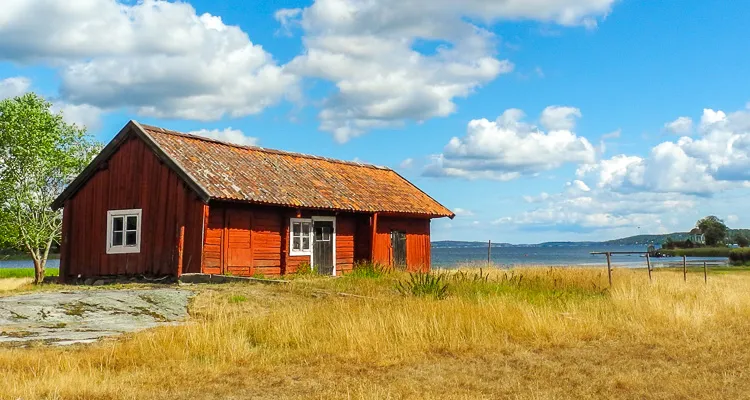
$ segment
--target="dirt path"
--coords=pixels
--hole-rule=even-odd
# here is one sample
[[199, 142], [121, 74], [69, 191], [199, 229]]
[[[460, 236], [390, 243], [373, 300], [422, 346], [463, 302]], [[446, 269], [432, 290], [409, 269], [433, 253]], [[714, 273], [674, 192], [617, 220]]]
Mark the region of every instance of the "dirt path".
[[169, 288], [136, 290], [94, 290], [38, 293], [4, 297], [0, 298], [0, 344], [9, 344], [22, 345], [31, 341], [42, 341], [49, 344], [64, 345], [93, 342], [101, 338], [108, 337], [150, 328], [165, 324], [174, 324], [187, 318], [187, 307], [189, 298], [193, 295], [192, 291]]

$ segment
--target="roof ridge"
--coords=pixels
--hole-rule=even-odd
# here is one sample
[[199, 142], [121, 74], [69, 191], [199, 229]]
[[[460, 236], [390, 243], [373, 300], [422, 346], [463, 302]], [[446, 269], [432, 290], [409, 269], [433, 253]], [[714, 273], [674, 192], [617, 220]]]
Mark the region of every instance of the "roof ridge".
[[189, 138], [236, 148], [263, 152], [273, 154], [294, 156], [326, 161], [334, 163], [338, 163], [342, 164], [396, 172], [391, 168], [373, 164], [338, 159], [303, 153], [267, 148], [259, 146], [243, 145], [206, 137], [189, 133], [186, 133], [155, 126], [146, 124], [140, 124], [144, 129], [158, 131], [162, 133]]

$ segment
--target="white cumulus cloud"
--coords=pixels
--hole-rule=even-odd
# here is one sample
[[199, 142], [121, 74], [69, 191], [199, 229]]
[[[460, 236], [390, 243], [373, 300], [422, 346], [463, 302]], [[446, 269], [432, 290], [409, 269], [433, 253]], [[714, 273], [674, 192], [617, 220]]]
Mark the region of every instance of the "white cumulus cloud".
[[456, 215], [457, 216], [473, 216], [474, 214], [473, 212], [467, 209], [457, 207], [453, 209], [453, 211]]
[[692, 131], [693, 125], [693, 121], [690, 117], [686, 117], [682, 116], [670, 122], [665, 124], [664, 128], [668, 131], [672, 133], [683, 135], [690, 134]]
[[287, 65], [288, 70], [302, 76], [318, 78], [335, 84], [335, 92], [326, 99], [319, 115], [322, 130], [331, 132], [339, 142], [344, 142], [371, 129], [398, 126], [408, 121], [419, 121], [450, 115], [456, 111], [455, 99], [465, 97], [484, 84], [513, 69], [513, 63], [496, 57], [495, 35], [474, 21], [482, 20], [488, 23], [500, 20], [536, 20], [568, 26], [593, 26], [610, 11], [614, 0], [508, 0], [502, 1], [480, 0], [456, 1], [452, 0], [420, 1], [387, 0], [379, 1], [340, 0], [315, 0], [311, 6], [303, 9], [279, 10], [275, 16], [286, 30], [298, 24], [304, 35], [305, 52]]
[[572, 128], [571, 122], [567, 120], [572, 113], [566, 113], [566, 117], [558, 119], [553, 123], [548, 120], [546, 124], [559, 129], [545, 132], [533, 125], [523, 122], [524, 113], [517, 109], [509, 109], [494, 121], [483, 119], [470, 121], [465, 137], [453, 137], [445, 147], [443, 153], [437, 156], [425, 171], [425, 175], [470, 178], [468, 179], [485, 178], [505, 181], [557, 168], [567, 163], [588, 164], [594, 163], [596, 159], [596, 151], [589, 141], [562, 127]]
[[575, 127], [576, 119], [582, 117], [580, 110], [574, 107], [556, 106], [549, 106], [544, 109], [540, 118], [540, 124], [546, 129], [551, 131], [556, 130], [571, 130]]
[[663, 142], [652, 148], [647, 156], [631, 156], [620, 154], [593, 164], [581, 166], [578, 170], [579, 179], [593, 179], [596, 186], [622, 192], [642, 190], [665, 193], [666, 192], [709, 195], [737, 186], [750, 186], [750, 110], [746, 109], [728, 113], [705, 109], [701, 119], [701, 134], [700, 138], [682, 137], [674, 141]]
[[193, 7], [187, 3], [150, 0], [121, 2], [113, 0], [88, 0], [69, 2], [42, 0], [6, 0], [0, 15], [0, 59], [21, 63], [42, 62], [59, 69], [62, 80], [60, 91], [62, 102], [74, 105], [88, 105], [105, 109], [121, 107], [132, 108], [140, 114], [154, 117], [214, 120], [226, 116], [239, 117], [257, 113], [288, 96], [295, 96], [298, 77], [288, 73], [259, 45], [253, 43], [239, 27], [224, 24], [220, 17], [207, 14], [198, 15]]
[[221, 141], [247, 146], [254, 146], [258, 144], [258, 140], [257, 138], [245, 135], [241, 130], [237, 130], [230, 127], [222, 130], [218, 129], [209, 130], [205, 129], [188, 132], [191, 134], [205, 137]]
[[3, 99], [19, 96], [27, 92], [31, 85], [31, 80], [25, 77], [11, 77], [1, 80], [0, 81], [0, 100]]

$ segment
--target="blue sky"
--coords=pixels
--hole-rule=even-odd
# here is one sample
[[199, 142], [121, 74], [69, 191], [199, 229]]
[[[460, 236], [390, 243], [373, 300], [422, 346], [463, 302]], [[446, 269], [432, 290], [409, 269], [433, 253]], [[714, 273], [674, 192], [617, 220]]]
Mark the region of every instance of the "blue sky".
[[750, 68], [748, 44], [750, 4], [744, 2], [589, 0], [438, 0], [192, 1], [188, 2], [85, 0], [71, 4], [38, 0], [9, 0], [0, 19], [0, 98], [32, 90], [45, 95], [71, 121], [85, 125], [100, 141], [108, 141], [130, 119], [231, 141], [373, 163], [394, 168], [458, 214], [454, 220], [433, 221], [433, 238], [528, 243], [552, 240], [597, 240], [637, 234], [689, 230], [700, 216], [716, 214], [733, 227], [747, 227], [750, 217], [743, 201], [750, 185], [750, 80], [742, 78]]

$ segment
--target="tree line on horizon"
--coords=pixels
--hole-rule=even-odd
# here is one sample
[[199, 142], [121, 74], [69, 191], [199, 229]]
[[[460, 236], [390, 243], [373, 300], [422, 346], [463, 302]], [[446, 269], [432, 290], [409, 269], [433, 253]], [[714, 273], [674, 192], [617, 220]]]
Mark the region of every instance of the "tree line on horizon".
[[[715, 216], [711, 215], [700, 219], [696, 222], [696, 227], [704, 237], [705, 246], [714, 247], [735, 244], [740, 247], [746, 247], [750, 245], [750, 239], [746, 233], [742, 230], [737, 230], [730, 236], [730, 230], [723, 220]], [[670, 235], [662, 244], [662, 248], [668, 249], [701, 247], [704, 244], [692, 242], [689, 238], [683, 241], [674, 240]]]

